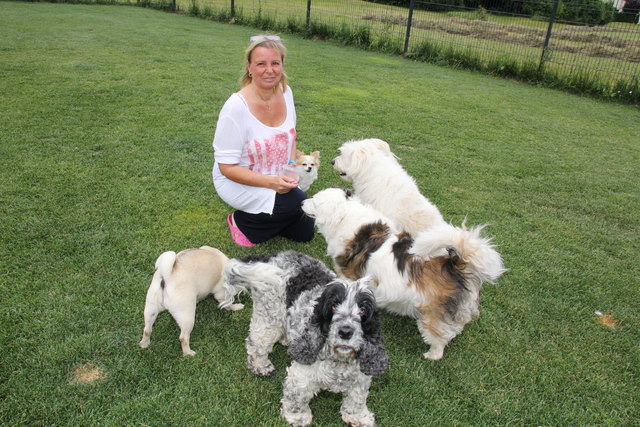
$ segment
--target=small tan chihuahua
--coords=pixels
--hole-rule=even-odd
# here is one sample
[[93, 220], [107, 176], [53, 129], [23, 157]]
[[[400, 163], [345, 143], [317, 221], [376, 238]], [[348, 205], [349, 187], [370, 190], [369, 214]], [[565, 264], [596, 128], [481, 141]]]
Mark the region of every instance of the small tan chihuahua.
[[320, 155], [319, 151], [315, 151], [307, 155], [302, 151], [296, 149], [296, 166], [299, 172], [299, 182], [298, 184], [301, 190], [307, 191], [312, 184], [318, 177], [318, 170], [320, 163]]

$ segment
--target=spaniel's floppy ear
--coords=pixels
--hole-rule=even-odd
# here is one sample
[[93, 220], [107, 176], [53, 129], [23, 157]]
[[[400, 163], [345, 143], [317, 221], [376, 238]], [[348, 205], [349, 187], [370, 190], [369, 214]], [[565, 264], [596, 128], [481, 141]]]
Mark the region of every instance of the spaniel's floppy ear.
[[306, 365], [311, 365], [316, 361], [317, 356], [325, 341], [325, 337], [321, 332], [319, 327], [312, 322], [310, 322], [302, 335], [296, 340], [290, 343], [287, 349], [287, 353], [297, 362]]
[[296, 340], [290, 343], [287, 352], [293, 359], [299, 363], [307, 365], [313, 364], [316, 360], [318, 355], [324, 344], [329, 330], [333, 315], [333, 309], [339, 301], [343, 300], [346, 294], [346, 291], [343, 284], [339, 282], [333, 282], [326, 287], [321, 295], [317, 300], [313, 315], [310, 320], [303, 334]]
[[[376, 376], [383, 374], [388, 369], [388, 357], [383, 344], [383, 340], [379, 317], [376, 308], [375, 298], [372, 292], [368, 289], [364, 289], [357, 295], [357, 302], [361, 312], [361, 324], [365, 341], [358, 355], [358, 359], [360, 362], [360, 369], [365, 375]], [[363, 280], [370, 280], [366, 278]]]

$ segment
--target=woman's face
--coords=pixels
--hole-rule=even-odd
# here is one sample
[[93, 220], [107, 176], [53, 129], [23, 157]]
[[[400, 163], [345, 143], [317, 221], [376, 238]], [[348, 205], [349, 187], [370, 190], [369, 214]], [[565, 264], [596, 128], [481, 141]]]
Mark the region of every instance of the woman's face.
[[252, 83], [262, 89], [274, 89], [279, 83], [281, 79], [283, 68], [282, 58], [279, 52], [275, 49], [259, 46], [252, 51], [250, 61], [246, 68], [252, 77]]

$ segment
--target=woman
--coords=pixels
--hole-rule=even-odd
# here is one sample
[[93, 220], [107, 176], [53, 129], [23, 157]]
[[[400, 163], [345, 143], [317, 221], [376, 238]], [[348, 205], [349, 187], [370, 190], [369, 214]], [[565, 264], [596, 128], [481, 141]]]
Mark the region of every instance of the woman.
[[220, 112], [213, 141], [214, 153], [213, 181], [216, 190], [222, 199], [236, 210], [226, 218], [233, 241], [242, 246], [253, 246], [277, 235], [304, 242], [312, 240], [314, 222], [301, 211], [301, 204], [307, 195], [297, 187], [297, 179], [284, 175], [285, 165], [293, 163], [296, 150], [296, 115], [292, 92], [288, 85], [284, 65], [286, 49], [278, 36], [256, 36], [251, 38], [245, 54], [245, 71], [240, 80], [242, 88], [228, 99]]

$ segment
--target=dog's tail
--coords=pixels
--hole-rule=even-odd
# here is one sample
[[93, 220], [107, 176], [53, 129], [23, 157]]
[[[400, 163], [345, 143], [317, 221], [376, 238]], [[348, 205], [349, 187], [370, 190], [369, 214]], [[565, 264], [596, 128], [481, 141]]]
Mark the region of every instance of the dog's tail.
[[174, 251], [168, 251], [161, 254], [156, 261], [155, 266], [161, 280], [160, 286], [164, 290], [168, 280], [170, 279], [175, 263], [177, 255]]
[[270, 292], [280, 290], [284, 291], [286, 285], [286, 281], [284, 271], [277, 266], [266, 262], [242, 259], [230, 259], [225, 269], [224, 274], [225, 301], [219, 305], [222, 309], [233, 303], [236, 297], [250, 289], [252, 293], [257, 292]]
[[168, 251], [161, 254], [157, 259], [155, 265], [155, 269], [150, 287], [147, 294], [147, 303], [152, 299], [156, 305], [164, 305], [164, 297], [167, 285], [172, 273], [177, 255], [172, 251]]
[[506, 270], [501, 257], [489, 238], [480, 236], [484, 226], [479, 226], [468, 228], [463, 224], [460, 228], [446, 223], [440, 223], [417, 235], [410, 251], [415, 254], [425, 259], [449, 255], [457, 269], [468, 279], [472, 279], [479, 286], [484, 282], [494, 283]]

